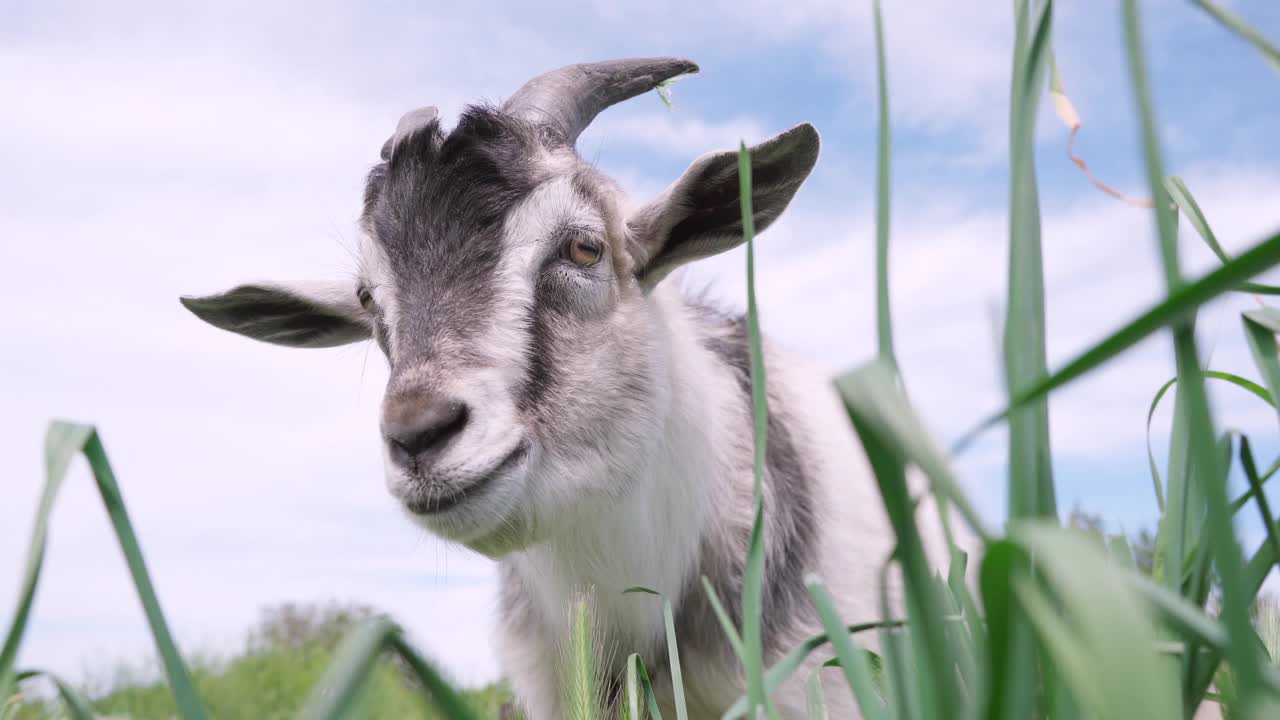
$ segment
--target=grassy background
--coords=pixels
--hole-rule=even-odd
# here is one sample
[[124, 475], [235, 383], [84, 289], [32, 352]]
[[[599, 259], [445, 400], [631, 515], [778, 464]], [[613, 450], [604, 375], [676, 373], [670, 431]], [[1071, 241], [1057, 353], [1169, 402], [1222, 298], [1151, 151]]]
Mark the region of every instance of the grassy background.
[[[264, 610], [260, 623], [248, 632], [240, 651], [226, 657], [192, 655], [189, 669], [196, 689], [212, 717], [278, 720], [295, 717], [336, 656], [339, 642], [360, 623], [377, 615], [370, 607], [331, 605], [285, 605]], [[160, 720], [179, 716], [174, 697], [159, 668], [119, 664], [112, 668], [95, 668], [98, 679], [87, 682], [82, 690], [95, 711], [106, 717]], [[446, 717], [431, 707], [420, 684], [409, 669], [391, 658], [383, 658], [348, 710], [351, 717], [382, 719]], [[511, 699], [506, 687], [495, 685], [460, 693], [468, 708], [480, 717], [520, 719], [514, 711], [501, 716], [502, 707]], [[12, 720], [30, 720], [67, 717], [57, 698], [32, 699], [16, 703]]]

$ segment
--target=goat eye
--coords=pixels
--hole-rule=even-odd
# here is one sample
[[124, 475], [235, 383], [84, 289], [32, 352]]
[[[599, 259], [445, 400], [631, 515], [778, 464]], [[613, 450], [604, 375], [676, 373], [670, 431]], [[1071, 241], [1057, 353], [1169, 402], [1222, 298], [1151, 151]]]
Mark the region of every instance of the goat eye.
[[371, 292], [368, 287], [360, 287], [357, 291], [357, 298], [362, 307], [367, 311], [372, 312], [373, 306], [373, 300]]
[[567, 244], [567, 255], [571, 261], [581, 266], [591, 266], [600, 260], [604, 251], [602, 244], [592, 238], [580, 235], [574, 235]]

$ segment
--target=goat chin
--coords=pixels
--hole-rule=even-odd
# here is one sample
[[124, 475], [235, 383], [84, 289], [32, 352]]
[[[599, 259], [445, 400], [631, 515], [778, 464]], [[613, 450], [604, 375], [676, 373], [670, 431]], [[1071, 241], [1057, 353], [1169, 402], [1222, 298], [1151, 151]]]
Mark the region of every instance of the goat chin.
[[[585, 593], [591, 606], [593, 644], [603, 687], [616, 687], [630, 653], [639, 652], [653, 676], [668, 676], [661, 603], [650, 595], [622, 594], [627, 587], [644, 586], [662, 593], [673, 603], [687, 700], [692, 717], [717, 717], [746, 690], [739, 662], [708, 608], [700, 579], [705, 576], [731, 607], [736, 607], [753, 513], [752, 432], [749, 401], [737, 368], [709, 348], [733, 335], [734, 319], [712, 313], [675, 290], [653, 293], [667, 332], [671, 404], [662, 439], [636, 475], [632, 491], [609, 506], [591, 507], [560, 533], [501, 559], [501, 622], [497, 637], [498, 651], [517, 696], [531, 720], [561, 719], [563, 690], [556, 663], [568, 634], [569, 607]], [[786, 430], [770, 441], [790, 443], [796, 468], [770, 468], [766, 476], [766, 543], [783, 539], [793, 546], [771, 549], [766, 574], [765, 626], [766, 663], [821, 629], [801, 584], [810, 573], [823, 579], [849, 623], [880, 618], [882, 578], [892, 611], [901, 609], [901, 583], [895, 573], [884, 573], [894, 538], [873, 475], [827, 375], [769, 346], [766, 359], [772, 431]], [[803, 678], [825, 658], [818, 654], [773, 696], [783, 717], [805, 717]], [[946, 548], [933, 504], [926, 500], [917, 515], [931, 560], [945, 567]], [[837, 673], [824, 673], [831, 717], [857, 717], [852, 698]], [[664, 710], [674, 712], [669, 681], [653, 680]], [[877, 648], [875, 635], [858, 638], [866, 647]], [[924, 489], [921, 477], [911, 476], [916, 493]]]

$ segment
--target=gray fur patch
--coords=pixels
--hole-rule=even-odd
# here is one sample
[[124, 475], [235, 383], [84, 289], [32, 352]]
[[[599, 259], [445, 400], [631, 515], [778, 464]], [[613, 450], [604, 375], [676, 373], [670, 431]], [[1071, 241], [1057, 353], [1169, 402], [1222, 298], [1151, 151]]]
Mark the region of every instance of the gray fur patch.
[[[777, 394], [770, 392], [768, 399], [768, 429], [764, 477], [766, 504], [766, 551], [763, 602], [763, 636], [766, 653], [776, 651], [787, 630], [814, 612], [807, 600], [803, 579], [816, 560], [816, 510], [813, 495], [813, 484], [788, 420], [788, 409], [781, 403]], [[708, 327], [702, 342], [734, 375], [738, 382], [745, 414], [750, 417], [752, 412], [749, 339], [746, 318], [729, 314], [694, 301], [691, 305]], [[714, 561], [716, 573], [708, 572], [708, 577], [730, 616], [740, 625], [742, 620], [741, 601], [746, 557], [729, 558], [730, 566], [724, 567], [725, 558], [717, 557]], [[707, 600], [699, 579], [695, 578], [679, 620], [689, 632], [720, 632]], [[745, 549], [749, 544], [749, 536], [743, 536], [732, 547]], [[749, 437], [744, 447], [751, 448]]]
[[[457, 127], [446, 136], [435, 118], [397, 133], [391, 158], [372, 169], [367, 181], [362, 223], [386, 253], [397, 291], [398, 327], [388, 328], [397, 338], [397, 365], [428, 357], [440, 339], [464, 340], [475, 335], [493, 313], [490, 303], [503, 252], [502, 222], [508, 210], [542, 181], [544, 172], [531, 160], [541, 140], [536, 129], [490, 108], [477, 106], [466, 109]], [[450, 347], [467, 347], [455, 342]], [[466, 364], [468, 358], [454, 358]]]

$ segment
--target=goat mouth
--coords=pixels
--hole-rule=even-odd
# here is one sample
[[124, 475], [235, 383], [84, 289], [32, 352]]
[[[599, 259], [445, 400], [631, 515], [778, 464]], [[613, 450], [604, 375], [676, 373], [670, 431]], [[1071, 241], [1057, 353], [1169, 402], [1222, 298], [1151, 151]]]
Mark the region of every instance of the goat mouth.
[[456, 507], [467, 500], [483, 494], [494, 480], [519, 463], [529, 451], [529, 443], [521, 442], [503, 459], [490, 470], [477, 478], [464, 487], [445, 494], [437, 495], [427, 492], [415, 493], [414, 497], [404, 501], [405, 507], [416, 515], [430, 515], [443, 513]]

